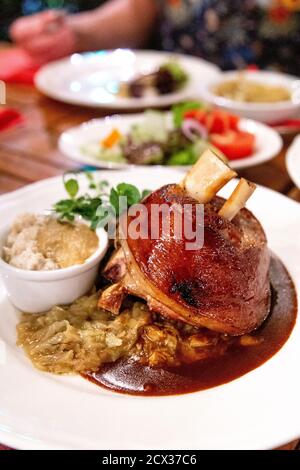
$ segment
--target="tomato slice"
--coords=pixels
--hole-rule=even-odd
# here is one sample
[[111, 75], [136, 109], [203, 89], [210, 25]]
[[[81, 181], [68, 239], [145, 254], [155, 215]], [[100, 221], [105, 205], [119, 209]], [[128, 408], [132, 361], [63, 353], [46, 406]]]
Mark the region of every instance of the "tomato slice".
[[251, 133], [239, 131], [233, 131], [231, 130], [224, 134], [220, 134], [216, 133], [210, 135], [210, 140], [212, 144], [225, 154], [228, 159], [233, 160], [248, 157], [253, 153], [255, 141], [255, 136]]
[[212, 110], [209, 115], [207, 115], [206, 121], [206, 125], [209, 132], [212, 133], [224, 133], [228, 131], [231, 127], [230, 124], [230, 114], [227, 113], [221, 110], [215, 109], [217, 110]]
[[199, 123], [204, 125], [209, 133], [214, 133], [221, 134], [226, 133], [230, 130], [238, 130], [238, 124], [240, 120], [239, 116], [231, 114], [219, 109], [210, 110], [200, 109], [193, 109], [185, 112], [184, 114], [184, 118], [187, 119], [191, 118], [197, 120]]
[[240, 121], [240, 117], [236, 115], [230, 114], [229, 115], [229, 126], [231, 130], [238, 130], [238, 125]]
[[207, 111], [203, 109], [195, 109], [187, 111], [184, 114], [184, 118], [189, 118], [197, 120], [199, 123], [204, 124], [205, 118], [207, 114]]

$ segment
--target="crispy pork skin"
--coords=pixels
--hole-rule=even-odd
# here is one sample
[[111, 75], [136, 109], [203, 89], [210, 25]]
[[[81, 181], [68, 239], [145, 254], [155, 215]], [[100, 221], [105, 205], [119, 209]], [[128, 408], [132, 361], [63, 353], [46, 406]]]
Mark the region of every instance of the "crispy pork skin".
[[[171, 236], [167, 237], [162, 234], [160, 225], [160, 233], [158, 239], [151, 239], [150, 234], [147, 239], [139, 239], [128, 238], [121, 241], [122, 250], [125, 257], [127, 272], [121, 281], [126, 292], [144, 298], [152, 309], [167, 317], [183, 321], [192, 325], [208, 328], [223, 333], [233, 335], [241, 335], [257, 329], [269, 313], [270, 293], [268, 274], [270, 257], [264, 232], [260, 224], [248, 209], [243, 209], [230, 221], [218, 214], [224, 203], [224, 199], [215, 197], [205, 205], [204, 218], [204, 246], [200, 249], [186, 250], [186, 238], [177, 239]], [[176, 203], [183, 207], [184, 204], [192, 204], [194, 208], [197, 203], [181, 185], [166, 185], [149, 195], [144, 203], [148, 210], [148, 226], [150, 231], [151, 204], [171, 204]], [[126, 216], [127, 227], [135, 218]], [[190, 216], [195, 219], [194, 209]]]

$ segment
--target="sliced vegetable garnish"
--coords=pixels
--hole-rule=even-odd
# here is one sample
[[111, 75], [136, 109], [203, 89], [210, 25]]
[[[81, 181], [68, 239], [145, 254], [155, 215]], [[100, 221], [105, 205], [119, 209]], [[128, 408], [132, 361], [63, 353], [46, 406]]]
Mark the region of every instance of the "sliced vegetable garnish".
[[207, 140], [208, 133], [204, 125], [194, 119], [184, 119], [183, 123], [181, 128], [183, 133], [190, 141], [194, 142], [199, 138]]
[[228, 113], [215, 109], [217, 110], [213, 110], [207, 114], [205, 122], [206, 127], [209, 133], [225, 133], [231, 129], [230, 124], [230, 118]]
[[119, 130], [115, 128], [114, 128], [106, 138], [105, 138], [101, 141], [101, 145], [106, 148], [110, 148], [117, 144], [120, 140], [121, 138], [121, 134]]
[[254, 149], [255, 140], [255, 136], [251, 133], [240, 131], [233, 131], [231, 130], [224, 134], [211, 134], [210, 139], [211, 143], [227, 156], [231, 160], [243, 158], [248, 156], [252, 154]]

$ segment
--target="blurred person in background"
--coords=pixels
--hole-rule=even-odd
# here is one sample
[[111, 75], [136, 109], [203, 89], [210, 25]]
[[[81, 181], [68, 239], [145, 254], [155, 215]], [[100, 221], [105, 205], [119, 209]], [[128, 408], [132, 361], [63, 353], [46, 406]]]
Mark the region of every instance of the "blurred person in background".
[[17, 19], [12, 25], [10, 30], [12, 39], [26, 50], [40, 63], [59, 58], [77, 52], [107, 48], [126, 47], [149, 47], [150, 37], [154, 38], [158, 48], [168, 51], [185, 53], [195, 55], [215, 63], [223, 69], [243, 68], [249, 64], [256, 64], [260, 67], [278, 69], [300, 75], [300, 0], [121, 0], [108, 0], [105, 4], [91, 11], [75, 14], [68, 14], [63, 10], [50, 10], [34, 15]]
[[56, 8], [65, 9], [70, 13], [76, 13], [83, 11], [94, 9], [107, 1], [105, 0], [0, 0], [0, 41], [6, 41], [9, 37], [9, 28], [12, 22], [17, 18], [43, 11], [47, 9]]

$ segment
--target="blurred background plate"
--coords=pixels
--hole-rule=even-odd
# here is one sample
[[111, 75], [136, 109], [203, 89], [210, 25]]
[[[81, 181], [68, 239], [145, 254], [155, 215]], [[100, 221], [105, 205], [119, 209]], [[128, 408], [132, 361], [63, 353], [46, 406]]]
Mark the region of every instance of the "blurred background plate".
[[[41, 68], [35, 78], [35, 84], [41, 92], [55, 99], [73, 104], [91, 107], [103, 107], [109, 109], [134, 109], [148, 107], [164, 107], [197, 96], [200, 83], [208, 83], [219, 75], [219, 70], [216, 66], [201, 59], [173, 53], [149, 51], [136, 51], [128, 49], [117, 49], [110, 51], [102, 51], [79, 54], [74, 54], [67, 58], [50, 63]], [[170, 60], [178, 62], [188, 75], [189, 79], [186, 85], [177, 92], [156, 96], [149, 96], [141, 98], [126, 98], [118, 96], [116, 92], [120, 81], [128, 81], [139, 75], [153, 72], [162, 64]]]
[[[115, 115], [101, 119], [95, 119], [72, 128], [66, 131], [60, 136], [59, 143], [59, 149], [63, 154], [76, 161], [86, 165], [90, 165], [101, 168], [118, 169], [138, 166], [127, 163], [118, 163], [102, 160], [91, 156], [83, 152], [82, 147], [93, 142], [97, 143], [111, 132], [116, 127], [123, 135], [128, 133], [132, 125], [143, 120], [143, 113], [126, 116]], [[256, 142], [256, 149], [254, 155], [241, 159], [228, 162], [232, 168], [237, 169], [249, 167], [257, 165], [269, 160], [279, 153], [282, 147], [282, 140], [280, 136], [276, 131], [264, 124], [254, 121], [246, 119], [241, 119], [239, 127], [243, 130], [255, 134]], [[171, 114], [168, 113], [169, 125], [171, 129], [172, 123]], [[186, 170], [187, 166], [176, 166], [175, 168], [181, 170]]]

